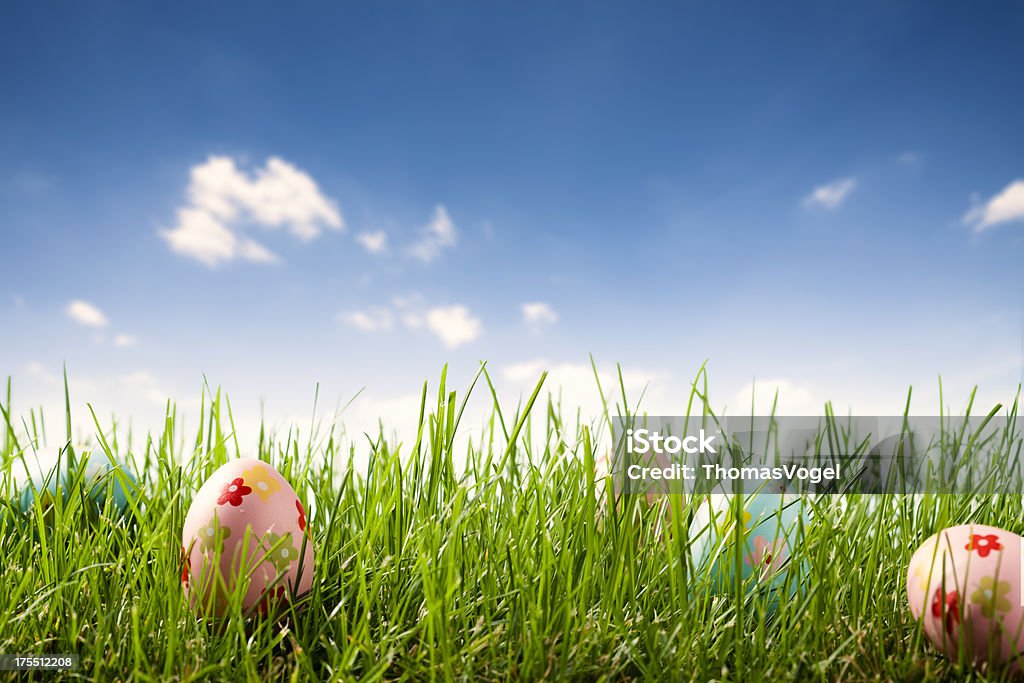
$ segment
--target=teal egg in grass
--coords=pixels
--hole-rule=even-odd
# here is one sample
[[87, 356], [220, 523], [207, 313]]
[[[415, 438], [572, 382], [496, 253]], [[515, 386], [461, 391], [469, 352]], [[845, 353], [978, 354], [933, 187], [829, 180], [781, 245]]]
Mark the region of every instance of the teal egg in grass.
[[22, 489], [19, 502], [20, 511], [25, 515], [35, 509], [37, 500], [43, 510], [48, 510], [56, 502], [58, 494], [64, 504], [68, 503], [73, 489], [79, 486], [91, 503], [88, 507], [87, 514], [105, 513], [111, 518], [117, 519], [130, 515], [132, 507], [129, 501], [135, 497], [137, 480], [127, 467], [120, 465], [115, 466], [102, 454], [72, 463], [64, 458], [56, 465], [35, 473]]
[[769, 604], [774, 606], [782, 599], [795, 596], [806, 589], [806, 563], [794, 562], [792, 558], [799, 556], [810, 514], [808, 500], [798, 495], [774, 493], [712, 494], [707, 496], [696, 510], [691, 527], [692, 548], [698, 577], [702, 577], [711, 593], [735, 593], [739, 582], [745, 592], [766, 591], [771, 597]]
[[0, 533], [5, 533], [13, 529], [15, 525], [15, 519], [16, 513], [12, 505], [6, 501], [0, 501]]

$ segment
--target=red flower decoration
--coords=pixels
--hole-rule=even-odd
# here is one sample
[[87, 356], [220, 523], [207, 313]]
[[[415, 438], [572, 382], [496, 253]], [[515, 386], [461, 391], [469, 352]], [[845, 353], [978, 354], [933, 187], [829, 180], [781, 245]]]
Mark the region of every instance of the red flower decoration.
[[305, 531], [306, 527], [306, 521], [304, 509], [300, 501], [296, 500], [295, 505], [297, 509], [299, 515], [298, 520], [298, 524], [300, 531]]
[[997, 535], [993, 534], [985, 535], [971, 534], [971, 539], [965, 547], [966, 550], [976, 550], [979, 556], [983, 558], [988, 556], [990, 552], [1002, 550], [1003, 546], [999, 543]]
[[190, 558], [183, 545], [181, 550], [182, 566], [181, 582], [187, 589], [189, 585], [189, 581], [191, 565]]
[[243, 497], [252, 493], [252, 488], [245, 486], [242, 478], [236, 478], [225, 485], [217, 502], [219, 506], [228, 503], [236, 507], [241, 505]]
[[286, 593], [285, 586], [281, 585], [265, 593], [257, 607], [257, 612], [265, 616], [269, 614], [275, 606], [279, 604], [283, 605], [288, 603]]
[[959, 623], [959, 617], [958, 596], [957, 591], [952, 591], [943, 595], [942, 589], [940, 588], [935, 592], [931, 606], [931, 611], [934, 618], [942, 620], [944, 615], [944, 624], [946, 632], [952, 636], [955, 624]]

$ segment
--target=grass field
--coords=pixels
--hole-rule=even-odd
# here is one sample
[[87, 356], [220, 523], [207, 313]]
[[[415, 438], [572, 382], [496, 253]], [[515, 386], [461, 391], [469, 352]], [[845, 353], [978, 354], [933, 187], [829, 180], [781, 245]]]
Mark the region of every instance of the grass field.
[[[565, 421], [542, 387], [513, 409], [497, 401], [482, 442], [453, 453], [464, 395], [448, 391], [443, 374], [438, 388], [424, 391], [419, 440], [397, 445], [377, 434], [341, 440], [334, 426], [310, 433], [260, 434], [259, 457], [273, 464], [308, 502], [316, 553], [316, 580], [304, 606], [276, 622], [235, 616], [219, 621], [196, 619], [182, 596], [180, 554], [182, 524], [193, 494], [216, 467], [239, 454], [228, 402], [215, 391], [206, 397], [199, 433], [182, 440], [171, 408], [164, 431], [125, 447], [124, 437], [97, 423], [106, 438], [94, 440], [91, 457], [125, 460], [140, 479], [130, 521], [114, 523], [85, 514], [84, 492], [76, 489], [47, 516], [7, 509], [0, 551], [0, 653], [79, 653], [82, 668], [58, 676], [102, 680], [689, 680], [899, 680], [1000, 678], [936, 655], [906, 609], [906, 563], [922, 540], [945, 526], [974, 520], [1024, 532], [1022, 496], [823, 497], [814, 503], [804, 545], [794, 549], [790, 562], [807, 568], [805, 589], [774, 607], [768, 595], [738, 590], [717, 595], [693, 559], [685, 518], [696, 501], [666, 500], [652, 507], [639, 496], [608, 504], [609, 491], [595, 477], [595, 439], [607, 426], [602, 419], [564, 434]], [[38, 414], [10, 417], [8, 389], [0, 477], [3, 499], [15, 507], [14, 467], [34, 457], [42, 422]], [[71, 429], [70, 419], [47, 425], [51, 445]], [[471, 390], [487, 392], [491, 382], [481, 373]], [[612, 415], [626, 398], [606, 396]], [[362, 473], [351, 464], [368, 453], [370, 462]], [[692, 396], [699, 405], [704, 387]], [[663, 505], [677, 506], [667, 517]]]

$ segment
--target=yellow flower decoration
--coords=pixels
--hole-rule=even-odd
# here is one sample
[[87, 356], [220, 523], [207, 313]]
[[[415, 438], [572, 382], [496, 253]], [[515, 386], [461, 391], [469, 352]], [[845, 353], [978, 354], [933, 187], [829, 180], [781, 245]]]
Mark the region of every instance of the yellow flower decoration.
[[271, 474], [268, 468], [261, 466], [256, 466], [243, 472], [243, 478], [246, 486], [250, 487], [264, 503], [272, 495], [280, 489], [280, 484]]
[[[734, 519], [732, 506], [726, 511], [716, 515], [716, 527], [720, 536], [726, 536], [731, 530]], [[740, 516], [741, 517], [744, 530], [748, 528], [753, 516], [748, 510], [743, 509]]]
[[922, 592], [927, 593], [928, 589], [928, 570], [925, 569], [925, 563], [917, 563], [912, 572], [912, 577], [916, 579]]
[[980, 606], [983, 615], [990, 618], [994, 616], [994, 612], [1006, 613], [1012, 605], [1006, 595], [1011, 589], [1010, 583], [1003, 581], [997, 582], [992, 576], [985, 576], [979, 582], [978, 587], [970, 596], [971, 602]]
[[929, 564], [935, 565], [939, 565], [935, 572], [937, 574], [941, 574], [941, 564], [944, 560], [945, 556], [945, 552], [941, 550], [937, 551], [936, 547], [938, 540], [931, 540], [921, 547], [917, 552], [923, 558], [923, 561], [916, 563], [912, 572], [911, 576], [918, 580], [921, 591], [927, 593], [929, 585], [929, 574], [931, 570]]

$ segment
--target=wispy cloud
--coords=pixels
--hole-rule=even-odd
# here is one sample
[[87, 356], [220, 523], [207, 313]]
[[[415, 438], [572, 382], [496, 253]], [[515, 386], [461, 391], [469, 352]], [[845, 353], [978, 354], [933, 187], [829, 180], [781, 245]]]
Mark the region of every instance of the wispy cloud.
[[[672, 380], [668, 374], [647, 368], [631, 367], [622, 368], [612, 365], [598, 365], [596, 369], [588, 362], [554, 362], [540, 357], [500, 367], [500, 377], [516, 390], [527, 395], [536, 385], [543, 371], [549, 372], [543, 391], [580, 411], [580, 416], [584, 423], [603, 414], [605, 407], [602, 403], [598, 383], [603, 387], [610, 408], [614, 408], [620, 381], [630, 401], [644, 396], [644, 406], [652, 414], [666, 415], [678, 410], [678, 403], [673, 401]], [[614, 391], [609, 394], [609, 387], [615, 387]]]
[[447, 348], [454, 348], [471, 342], [477, 339], [483, 331], [481, 321], [472, 315], [467, 307], [460, 305], [433, 308], [426, 312], [425, 320], [427, 328], [438, 337]]
[[857, 180], [853, 177], [847, 177], [832, 181], [816, 188], [802, 200], [802, 204], [805, 209], [815, 209], [836, 210], [844, 203], [857, 186]]
[[556, 323], [559, 319], [557, 312], [548, 304], [544, 302], [528, 302], [521, 305], [521, 310], [523, 318], [526, 323], [535, 327], [540, 327]]
[[356, 235], [355, 239], [369, 254], [382, 254], [387, 252], [388, 246], [387, 234], [383, 231], [366, 231]]
[[309, 174], [280, 158], [270, 157], [262, 167], [249, 174], [239, 168], [233, 158], [213, 155], [207, 161], [191, 168], [188, 192], [188, 204], [178, 209], [176, 226], [159, 232], [174, 252], [212, 267], [237, 259], [260, 263], [274, 262], [278, 259], [268, 248], [241, 233], [242, 226], [253, 225], [268, 229], [284, 229], [302, 241], [309, 241], [320, 235], [324, 229], [343, 230], [344, 222], [336, 203], [321, 193], [318, 185]]
[[445, 206], [439, 204], [435, 209], [430, 222], [422, 228], [420, 239], [410, 247], [410, 255], [425, 263], [430, 263], [438, 257], [444, 249], [453, 247], [457, 240], [457, 230]]
[[483, 331], [482, 322], [464, 305], [456, 304], [447, 306], [423, 307], [421, 297], [415, 295], [411, 297], [396, 297], [390, 306], [376, 306], [361, 310], [348, 311], [339, 314], [338, 319], [345, 324], [363, 333], [373, 333], [389, 331], [399, 325], [409, 330], [426, 330], [433, 334], [448, 348], [455, 348], [476, 340]]
[[81, 300], [74, 300], [68, 304], [65, 310], [67, 316], [76, 322], [87, 327], [100, 328], [104, 328], [109, 325], [109, 321], [106, 315], [96, 306], [89, 302]]
[[[98, 344], [105, 344], [107, 339], [106, 334], [102, 331], [110, 325], [110, 319], [99, 307], [92, 303], [82, 300], [73, 300], [65, 307], [65, 314], [72, 320], [81, 325], [96, 330], [92, 337], [93, 341]], [[115, 347], [126, 348], [136, 346], [138, 341], [135, 336], [125, 333], [117, 333], [112, 340]]]
[[754, 414], [765, 414], [774, 406], [775, 413], [781, 415], [817, 415], [823, 410], [824, 400], [818, 396], [814, 388], [808, 384], [785, 378], [759, 380], [745, 384], [733, 397], [737, 409], [749, 411], [752, 403]]
[[133, 335], [121, 333], [114, 336], [113, 342], [116, 347], [123, 348], [128, 348], [137, 346], [139, 340]]
[[373, 307], [366, 310], [359, 310], [346, 312], [339, 315], [339, 319], [351, 327], [365, 333], [389, 330], [394, 326], [394, 314], [386, 307]]
[[131, 395], [138, 395], [155, 404], [164, 404], [171, 394], [163, 388], [157, 378], [147, 371], [139, 370], [119, 377], [117, 381], [123, 389]]
[[923, 159], [923, 157], [921, 153], [914, 151], [905, 151], [896, 156], [896, 162], [901, 165], [908, 166], [915, 166], [921, 163]]
[[1004, 223], [1024, 220], [1024, 179], [1017, 179], [1010, 183], [1000, 192], [985, 202], [978, 202], [963, 217], [964, 223], [973, 227], [977, 233]]

